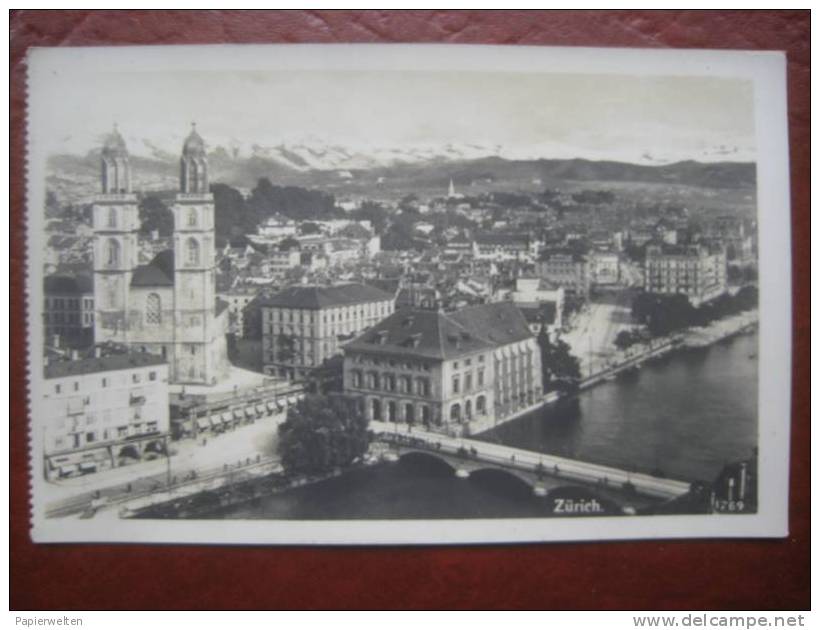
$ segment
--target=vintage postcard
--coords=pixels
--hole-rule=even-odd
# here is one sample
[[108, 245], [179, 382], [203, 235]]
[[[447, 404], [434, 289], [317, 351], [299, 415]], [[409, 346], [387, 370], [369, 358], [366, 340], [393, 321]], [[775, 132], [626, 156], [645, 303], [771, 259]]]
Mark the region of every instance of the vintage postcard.
[[32, 536], [38, 542], [332, 543], [418, 544], [682, 537], [779, 537], [787, 535], [791, 340], [790, 226], [784, 56], [779, 53], [468, 46], [282, 45], [33, 49], [28, 57], [27, 264]]

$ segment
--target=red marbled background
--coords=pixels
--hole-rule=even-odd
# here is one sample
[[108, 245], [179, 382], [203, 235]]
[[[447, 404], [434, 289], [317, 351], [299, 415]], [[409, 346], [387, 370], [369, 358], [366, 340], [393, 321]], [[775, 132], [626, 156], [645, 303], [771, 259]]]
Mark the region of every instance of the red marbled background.
[[[809, 324], [810, 15], [808, 11], [293, 11], [212, 11], [14, 11], [11, 16], [11, 410], [11, 563], [10, 604], [13, 609], [127, 609], [437, 608], [800, 609], [810, 607]], [[232, 43], [272, 43], [277, 42], [409, 42], [756, 49], [788, 51], [794, 294], [794, 379], [790, 505], [791, 536], [784, 540], [635, 542], [432, 548], [311, 548], [109, 545], [32, 545], [29, 538], [24, 346], [24, 179], [25, 53], [29, 46]]]

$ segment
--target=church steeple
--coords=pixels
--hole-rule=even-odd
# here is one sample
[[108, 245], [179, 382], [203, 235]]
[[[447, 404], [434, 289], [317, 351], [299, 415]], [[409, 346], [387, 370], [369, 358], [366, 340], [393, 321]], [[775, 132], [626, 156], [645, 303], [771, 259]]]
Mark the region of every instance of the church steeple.
[[208, 168], [205, 144], [203, 140], [196, 130], [196, 126], [193, 122], [191, 132], [184, 142], [180, 164], [180, 192], [186, 194], [207, 194], [209, 190]]
[[111, 133], [106, 137], [101, 154], [101, 179], [102, 193], [108, 194], [131, 193], [130, 162], [126, 144], [115, 123]]
[[452, 198], [456, 196], [456, 194], [453, 179], [451, 178], [449, 182], [448, 198]]

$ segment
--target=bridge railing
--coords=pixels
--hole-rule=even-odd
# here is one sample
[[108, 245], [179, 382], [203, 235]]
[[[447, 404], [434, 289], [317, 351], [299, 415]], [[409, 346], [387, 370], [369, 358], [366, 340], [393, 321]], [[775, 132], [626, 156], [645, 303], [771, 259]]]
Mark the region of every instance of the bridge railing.
[[443, 436], [416, 434], [401, 434], [390, 431], [380, 433], [381, 438], [401, 446], [445, 454], [468, 460], [490, 463], [501, 467], [554, 476], [569, 480], [602, 485], [606, 487], [622, 488], [628, 484], [638, 493], [661, 498], [673, 498], [688, 492], [690, 485], [685, 482], [657, 477], [643, 473], [634, 473], [607, 466], [573, 460], [566, 458], [472, 440], [447, 438]]

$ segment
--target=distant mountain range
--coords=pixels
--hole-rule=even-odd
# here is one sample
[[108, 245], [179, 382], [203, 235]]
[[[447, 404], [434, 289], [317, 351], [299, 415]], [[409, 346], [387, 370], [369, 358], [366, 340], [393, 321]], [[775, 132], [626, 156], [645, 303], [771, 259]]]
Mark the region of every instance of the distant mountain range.
[[[489, 186], [495, 183], [515, 184], [523, 182], [547, 186], [559, 184], [563, 181], [590, 182], [632, 182], [677, 184], [713, 188], [743, 188], [755, 185], [756, 169], [753, 162], [682, 161], [668, 164], [648, 165], [617, 161], [599, 161], [584, 159], [513, 159], [487, 154], [499, 147], [445, 145], [437, 149], [383, 150], [369, 154], [357, 153], [339, 146], [317, 148], [305, 145], [279, 146], [273, 147], [253, 146], [249, 152], [219, 146], [210, 151], [211, 180], [242, 188], [252, 188], [260, 177], [267, 177], [276, 184], [335, 189], [353, 184], [358, 191], [374, 183], [388, 190], [393, 184], [404, 190], [417, 186], [421, 189], [438, 188], [444, 190], [450, 178], [461, 188], [479, 183]], [[48, 164], [48, 185], [62, 200], [75, 202], [85, 200], [99, 188], [99, 151], [92, 151], [83, 156], [64, 154], [52, 156]], [[132, 154], [132, 172], [135, 188], [139, 190], [169, 190], [175, 188], [178, 175], [178, 157], [144, 142], [140, 153]]]

